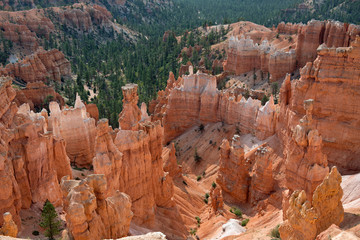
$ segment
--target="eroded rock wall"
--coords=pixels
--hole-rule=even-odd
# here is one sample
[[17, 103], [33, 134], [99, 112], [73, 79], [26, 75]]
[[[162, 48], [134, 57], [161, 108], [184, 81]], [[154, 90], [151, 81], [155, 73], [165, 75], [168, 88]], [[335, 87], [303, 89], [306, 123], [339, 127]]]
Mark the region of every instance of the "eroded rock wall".
[[[222, 121], [228, 124], [237, 124], [242, 133], [250, 132], [255, 133], [257, 114], [262, 102], [255, 100], [251, 98], [245, 99], [241, 94], [237, 95], [229, 92], [220, 92], [216, 87], [216, 77], [199, 72], [191, 75], [184, 75], [182, 79], [177, 82], [175, 87], [170, 90], [166, 98], [167, 101], [158, 101], [155, 110], [154, 115], [158, 114], [157, 109], [165, 109], [162, 121], [164, 127], [165, 143], [180, 135], [192, 126], [202, 123], [218, 122]], [[160, 99], [164, 99], [163, 95]]]
[[[21, 208], [28, 208], [34, 203], [44, 203], [47, 198], [56, 206], [60, 206], [62, 202], [61, 194], [58, 179], [66, 175], [71, 176], [70, 161], [66, 154], [64, 141], [61, 137], [54, 136], [52, 132], [48, 131], [48, 118], [47, 113], [44, 109], [41, 113], [35, 113], [31, 111], [29, 105], [24, 104], [18, 109], [15, 103], [12, 101], [16, 95], [15, 91], [11, 86], [12, 78], [0, 78], [1, 103], [0, 126], [0, 173], [2, 190], [0, 195], [1, 207], [1, 214], [5, 212], [10, 212], [20, 230], [20, 225], [19, 212]], [[0, 225], [4, 219], [0, 217]]]
[[301, 76], [299, 80], [291, 81], [288, 79], [284, 82], [280, 92], [280, 115], [276, 131], [285, 144], [287, 144], [286, 136], [292, 131], [299, 122], [300, 118], [306, 113], [303, 107], [304, 100], [309, 99], [313, 99], [312, 124], [317, 130], [322, 137], [323, 146], [322, 150], [328, 157], [329, 164], [338, 166], [340, 172], [359, 171], [359, 157], [358, 159], [360, 139], [359, 136], [360, 126], [357, 120], [360, 111], [359, 107], [356, 103], [360, 96], [358, 95], [359, 82], [356, 80], [360, 73], [359, 55], [360, 49], [360, 39], [358, 36], [350, 47], [332, 48], [327, 48], [324, 44], [317, 49], [318, 56], [314, 62], [307, 63], [305, 67], [301, 70]]
[[73, 164], [82, 167], [89, 167], [92, 163], [95, 152], [95, 144], [96, 130], [95, 119], [91, 118], [87, 112], [85, 105], [81, 101], [79, 96], [77, 96], [74, 108], [65, 108], [61, 110], [57, 102], [51, 102], [49, 106], [50, 110], [49, 123], [49, 130], [53, 131], [54, 135], [63, 138], [66, 143], [66, 152]]
[[131, 197], [132, 201], [132, 210], [134, 213], [134, 221], [139, 224], [151, 224], [154, 220], [156, 207], [173, 207], [172, 197], [174, 193], [172, 179], [168, 173], [163, 171], [162, 147], [164, 131], [159, 121], [151, 122], [141, 118], [141, 112], [137, 105], [138, 98], [137, 93], [137, 84], [131, 84], [123, 88], [126, 106], [120, 114], [119, 122], [121, 127], [117, 132], [114, 141], [112, 138], [113, 130], [109, 128], [107, 121], [103, 120], [99, 121], [98, 126], [98, 135], [96, 139], [96, 156], [93, 161], [94, 165], [94, 171], [105, 175], [107, 179], [110, 192], [118, 189]]
[[59, 94], [51, 87], [46, 85], [42, 82], [35, 82], [33, 83], [29, 83], [27, 84], [25, 89], [19, 90], [16, 93], [16, 97], [14, 101], [16, 102], [18, 106], [19, 106], [25, 103], [29, 104], [31, 110], [35, 111], [35, 109], [41, 109], [47, 104], [51, 101], [56, 101], [61, 106], [59, 107], [63, 107], [65, 103], [63, 97]]
[[335, 167], [333, 167], [330, 173], [328, 173], [324, 180], [316, 189], [312, 197], [309, 201], [305, 191], [295, 191], [291, 196], [289, 202], [289, 207], [286, 212], [287, 220], [280, 226], [279, 231], [282, 239], [299, 239], [310, 240], [315, 238], [320, 233], [325, 230], [333, 224], [339, 225], [344, 220], [344, 210], [341, 201], [343, 193], [341, 186], [341, 176]]
[[110, 196], [106, 197], [107, 191], [107, 184], [104, 175], [93, 174], [82, 180], [71, 180], [67, 177], [64, 177], [61, 182], [61, 186], [65, 200], [64, 209], [66, 213], [66, 219], [70, 234], [75, 240], [88, 239], [120, 238], [128, 235], [130, 224], [133, 214], [131, 211], [131, 200], [129, 196], [122, 192], [116, 191]]
[[11, 76], [27, 83], [37, 82], [38, 81], [47, 82], [50, 80], [60, 82], [62, 77], [65, 78], [69, 78], [71, 74], [71, 69], [70, 62], [67, 60], [62, 52], [56, 49], [46, 51], [40, 48], [33, 54], [26, 57], [22, 60], [16, 63], [6, 65], [4, 68], [0, 69], [0, 75]]

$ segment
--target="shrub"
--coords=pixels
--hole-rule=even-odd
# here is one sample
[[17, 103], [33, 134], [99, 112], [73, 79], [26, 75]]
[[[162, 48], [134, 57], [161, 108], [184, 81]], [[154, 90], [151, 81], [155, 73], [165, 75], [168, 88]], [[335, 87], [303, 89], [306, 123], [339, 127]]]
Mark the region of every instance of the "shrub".
[[245, 219], [243, 220], [242, 220], [241, 224], [242, 226], [246, 226], [249, 221], [249, 219]]
[[236, 127], [236, 131], [235, 131], [237, 135], [241, 135], [241, 131], [239, 127], [237, 125]]
[[197, 163], [201, 161], [201, 157], [199, 155], [197, 151], [197, 148], [195, 147], [194, 157], [194, 161]]
[[265, 95], [264, 95], [261, 101], [262, 106], [264, 106], [265, 105], [268, 100], [269, 102], [269, 98]]
[[213, 189], [214, 188], [215, 189], [217, 185], [216, 184], [214, 181], [212, 184]]
[[276, 227], [271, 230], [271, 237], [276, 238], [280, 238], [279, 227], [280, 227], [279, 223]]
[[198, 130], [201, 132], [203, 132], [205, 128], [206, 127], [202, 124], [200, 124]]
[[209, 199], [205, 198], [203, 200], [205, 204], [208, 204], [208, 200]]
[[203, 178], [200, 176], [201, 175], [197, 176], [197, 181], [199, 181]]
[[35, 230], [32, 232], [32, 235], [37, 236], [39, 235], [39, 231]]
[[190, 230], [190, 234], [195, 236], [197, 231], [197, 229], [195, 228], [193, 229], [192, 227]]
[[210, 198], [209, 197], [209, 193], [206, 193], [205, 196], [206, 199]]
[[201, 218], [197, 216], [195, 218], [197, 222], [198, 226], [199, 226], [201, 222]]
[[239, 209], [235, 207], [232, 207], [230, 210], [230, 212], [234, 214], [238, 217], [241, 218], [242, 216], [242, 211]]

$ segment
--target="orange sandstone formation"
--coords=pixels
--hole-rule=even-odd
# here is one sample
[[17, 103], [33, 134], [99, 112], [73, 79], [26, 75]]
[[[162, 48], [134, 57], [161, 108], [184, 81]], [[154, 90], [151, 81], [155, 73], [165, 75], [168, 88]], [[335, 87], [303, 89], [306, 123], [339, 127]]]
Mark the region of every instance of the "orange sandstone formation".
[[[48, 40], [51, 33], [57, 32], [56, 26], [63, 26], [68, 29], [74, 30], [81, 34], [92, 32], [96, 32], [101, 28], [108, 32], [113, 31], [119, 31], [120, 26], [112, 22], [112, 15], [107, 9], [95, 4], [76, 3], [70, 6], [56, 7], [52, 7], [41, 9], [34, 9], [19, 11], [0, 11], [0, 30], [3, 34], [4, 38], [9, 40], [19, 47], [23, 48], [19, 55], [30, 54], [37, 50], [42, 37], [44, 37]], [[128, 32], [124, 27], [123, 31]], [[11, 24], [9, 21], [11, 18]]]
[[179, 176], [181, 173], [181, 167], [178, 165], [176, 157], [176, 151], [174, 143], [171, 143], [170, 146], [166, 147], [163, 148], [163, 150], [162, 157], [164, 162], [163, 164], [163, 168], [165, 172], [168, 172], [171, 177]]
[[[12, 130], [8, 129], [8, 125], [10, 125], [13, 117], [17, 110], [16, 104], [12, 104], [12, 100], [14, 99], [16, 94], [14, 89], [11, 86], [12, 78], [0, 78], [0, 183], [0, 226], [2, 226], [4, 222], [2, 215], [6, 212], [10, 212], [13, 217], [15, 222], [20, 225], [19, 212], [21, 208], [21, 194], [19, 186], [14, 175], [14, 169], [12, 165], [12, 158], [8, 155], [9, 149], [9, 142], [14, 138], [14, 134]], [[23, 167], [19, 163], [20, 169]], [[23, 164], [23, 161], [18, 162]]]
[[304, 108], [306, 111], [306, 115], [300, 120], [300, 124], [296, 126], [293, 130], [291, 139], [289, 139], [288, 147], [285, 151], [287, 156], [285, 161], [287, 186], [291, 191], [304, 189], [307, 197], [310, 200], [315, 189], [322, 181], [329, 171], [326, 155], [322, 153], [322, 139], [317, 130], [312, 128], [313, 122], [312, 116], [313, 106], [313, 99], [304, 101]]
[[[58, 179], [65, 175], [71, 175], [70, 163], [65, 151], [65, 143], [63, 139], [54, 135], [52, 132], [48, 131], [48, 118], [45, 110], [40, 113], [35, 113], [31, 111], [29, 105], [24, 104], [18, 109], [15, 103], [10, 102], [15, 98], [15, 91], [11, 88], [11, 78], [0, 78], [0, 102], [1, 106], [0, 117], [0, 162], [1, 190], [0, 198], [1, 206], [0, 210], [1, 214], [5, 212], [10, 212], [16, 223], [20, 228], [19, 214], [20, 208], [29, 208], [32, 203], [43, 203], [47, 198], [56, 206], [62, 205], [61, 194]], [[0, 217], [0, 225], [4, 222]]]
[[77, 96], [74, 108], [65, 108], [61, 111], [57, 102], [51, 102], [49, 107], [50, 111], [49, 124], [49, 130], [52, 130], [55, 136], [62, 137], [66, 143], [66, 152], [70, 158], [71, 162], [81, 167], [88, 167], [92, 164], [92, 160], [94, 156], [94, 151], [96, 132], [95, 120], [89, 117], [85, 105], [81, 101], [79, 96]]
[[126, 85], [122, 87], [123, 97], [123, 109], [121, 113], [119, 115], [119, 126], [120, 126], [122, 130], [137, 130], [138, 128], [138, 123], [141, 119], [141, 112], [137, 105], [138, 100], [137, 89], [138, 86], [135, 84], [126, 84]]
[[124, 107], [120, 115], [119, 121], [121, 128], [116, 134], [114, 141], [110, 132], [112, 131], [108, 126], [107, 121], [103, 120], [99, 121], [98, 126], [98, 135], [96, 141], [96, 156], [93, 161], [95, 173], [104, 174], [108, 182], [109, 191], [119, 190], [129, 195], [133, 201], [132, 210], [134, 213], [134, 221], [139, 224], [142, 223], [151, 223], [154, 221], [156, 206], [163, 207], [172, 207], [173, 186], [172, 179], [168, 173], [164, 173], [162, 155], [163, 129], [159, 121], [155, 122], [141, 121], [141, 112], [137, 105], [138, 98], [137, 93], [137, 84], [123, 86], [124, 98]]
[[220, 147], [220, 167], [218, 176], [216, 181], [221, 187], [223, 191], [227, 193], [237, 201], [245, 203], [247, 201], [250, 182], [250, 177], [249, 173], [250, 167], [244, 156], [244, 150], [241, 146], [240, 140], [238, 135], [234, 135], [231, 146], [228, 140], [224, 139]]
[[306, 25], [302, 24], [280, 23], [275, 32], [267, 28], [263, 29], [259, 26], [252, 26], [249, 30], [246, 26], [247, 22], [243, 23], [242, 30], [237, 31], [236, 26], [234, 30], [229, 33], [231, 35], [228, 44], [227, 59], [224, 63], [224, 70], [238, 75], [260, 69], [262, 72], [270, 74], [270, 80], [275, 81], [281, 79], [288, 73], [292, 73], [298, 68], [305, 66], [307, 62], [315, 60], [317, 53], [317, 48], [324, 43], [330, 47], [348, 47], [360, 32], [360, 26], [356, 25], [331, 21], [323, 21], [311, 20]]
[[214, 212], [215, 213], [216, 213], [221, 210], [223, 210], [224, 205], [223, 200], [222, 191], [220, 187], [216, 187], [214, 188], [212, 187], [210, 191], [210, 197], [212, 209]]
[[17, 237], [18, 232], [18, 228], [14, 221], [13, 221], [11, 213], [7, 212], [3, 214], [4, 223], [2, 227], [0, 229], [0, 235], [8, 236], [13, 237]]
[[68, 225], [69, 231], [73, 239], [77, 240], [82, 239], [90, 239], [119, 238], [127, 235], [129, 230], [131, 220], [133, 215], [131, 211], [131, 201], [129, 196], [118, 191], [110, 196], [107, 196], [107, 185], [104, 175], [90, 175], [84, 180], [69, 180], [68, 177], [64, 177], [61, 182], [61, 187], [65, 198], [66, 198], [64, 207], [66, 214], [67, 212], [66, 218]]
[[99, 111], [96, 105], [97, 104], [86, 104], [86, 111], [89, 113], [91, 118], [95, 119], [96, 123], [99, 119]]
[[[299, 120], [305, 113], [303, 106], [304, 99], [313, 99], [312, 121], [323, 141], [323, 151], [327, 156], [329, 163], [338, 167], [341, 172], [348, 171], [359, 171], [358, 147], [360, 143], [360, 126], [356, 119], [360, 112], [359, 107], [356, 103], [360, 96], [355, 90], [359, 85], [358, 81], [354, 81], [354, 77], [360, 74], [360, 37], [357, 37], [350, 47], [342, 48], [327, 48], [324, 44], [318, 48], [318, 56], [313, 63], [308, 63], [301, 71], [301, 75], [300, 79], [295, 81], [285, 80], [280, 93], [280, 104], [281, 106], [279, 120], [277, 124], [277, 133], [286, 145], [285, 134], [291, 132], [291, 128], [295, 127]], [[337, 84], [341, 84], [340, 88]]]
[[324, 43], [330, 47], [348, 47], [351, 41], [355, 40], [356, 35], [360, 34], [360, 27], [356, 25], [338, 22], [336, 21], [322, 21], [312, 20], [307, 23], [307, 25], [300, 25], [298, 29], [298, 41], [296, 51], [296, 58], [299, 68], [303, 66], [308, 62], [315, 60], [317, 53], [317, 49], [320, 45]]
[[65, 57], [63, 53], [56, 49], [46, 51], [41, 48], [33, 54], [26, 57], [22, 60], [16, 63], [6, 65], [3, 69], [0, 69], [0, 75], [11, 76], [27, 83], [40, 81], [44, 82], [48, 82], [48, 80], [52, 80], [60, 82], [62, 77], [66, 78], [70, 77], [71, 73], [71, 68], [70, 63]]
[[282, 239], [286, 240], [289, 239], [310, 240], [315, 238], [320, 233], [325, 230], [333, 224], [339, 225], [344, 220], [344, 210], [341, 201], [343, 193], [341, 186], [341, 176], [334, 166], [331, 171], [316, 189], [310, 201], [308, 199], [305, 191], [295, 191], [291, 196], [289, 201], [290, 205], [286, 212], [287, 220], [280, 226], [279, 231]]
[[51, 101], [56, 101], [61, 107], [64, 106], [64, 100], [61, 95], [56, 92], [55, 91], [52, 87], [46, 85], [42, 82], [35, 82], [33, 83], [29, 83], [27, 84], [25, 89], [20, 90], [16, 92], [16, 97], [14, 101], [16, 102], [18, 106], [23, 105], [21, 104], [25, 103], [29, 104], [31, 110], [40, 109], [41, 109], [47, 104]]
[[272, 155], [272, 149], [265, 145], [260, 147], [256, 149], [255, 156], [255, 162], [253, 168], [253, 174], [251, 179], [250, 194], [250, 202], [254, 204], [259, 201], [267, 198], [274, 189], [274, 182], [275, 182], [273, 174], [273, 160], [270, 156]]
[[228, 92], [221, 92], [216, 89], [216, 77], [199, 72], [195, 74], [183, 76], [182, 82], [177, 82], [177, 87], [171, 89], [168, 96], [162, 98], [168, 101], [159, 101], [155, 109], [154, 115], [158, 114], [157, 109], [165, 109], [163, 116], [163, 120], [165, 139], [166, 143], [196, 124], [222, 121], [229, 124], [238, 124], [241, 132], [254, 132], [257, 114], [261, 105], [260, 101], [249, 98], [246, 100], [239, 95], [234, 95]]
[[256, 118], [256, 132], [255, 134], [258, 139], [263, 140], [275, 134], [276, 126], [276, 116], [277, 118], [276, 109], [276, 105], [275, 107], [273, 96], [271, 96], [270, 99], [264, 106], [260, 107]]
[[296, 69], [296, 59], [295, 50], [286, 51], [279, 49], [277, 49], [270, 45], [268, 41], [264, 40], [261, 44], [254, 44], [253, 40], [249, 37], [245, 39], [243, 34], [240, 39], [233, 37], [230, 38], [229, 43], [228, 58], [224, 64], [224, 70], [227, 71], [232, 72], [238, 75], [252, 71], [255, 69], [260, 69], [264, 72], [269, 72], [271, 76], [271, 81], [275, 81], [282, 77], [287, 73], [292, 72]]

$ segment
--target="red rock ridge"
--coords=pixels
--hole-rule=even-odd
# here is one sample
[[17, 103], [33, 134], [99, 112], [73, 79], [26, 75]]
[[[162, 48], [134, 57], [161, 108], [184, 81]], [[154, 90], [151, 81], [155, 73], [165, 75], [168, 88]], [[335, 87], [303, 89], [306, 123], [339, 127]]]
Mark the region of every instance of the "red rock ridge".
[[60, 82], [62, 77], [66, 78], [70, 77], [71, 73], [71, 68], [70, 63], [65, 57], [63, 53], [56, 49], [48, 51], [42, 50], [44, 49], [40, 49], [33, 54], [28, 56], [24, 59], [19, 62], [12, 64], [7, 64], [4, 68], [0, 69], [0, 75], [11, 76], [27, 83], [41, 81], [46, 82], [51, 79], [52, 80]]
[[292, 73], [297, 69], [304, 66], [308, 62], [314, 61], [317, 55], [317, 48], [323, 43], [330, 47], [348, 47], [355, 39], [356, 35], [360, 33], [360, 26], [352, 24], [343, 23], [334, 21], [323, 21], [311, 20], [306, 25], [302, 24], [280, 23], [275, 32], [268, 29], [260, 31], [250, 30], [248, 32], [240, 31], [237, 35], [236, 31], [232, 31], [228, 42], [227, 59], [224, 63], [224, 70], [238, 75], [259, 69], [263, 72], [270, 72], [270, 81], [276, 81], [283, 78], [288, 73]]

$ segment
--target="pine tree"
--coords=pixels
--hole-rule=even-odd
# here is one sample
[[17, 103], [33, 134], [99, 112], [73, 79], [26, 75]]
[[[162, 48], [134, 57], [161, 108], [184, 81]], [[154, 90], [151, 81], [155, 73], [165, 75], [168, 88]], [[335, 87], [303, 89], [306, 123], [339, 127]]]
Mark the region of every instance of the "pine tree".
[[60, 233], [60, 229], [61, 223], [57, 218], [58, 218], [58, 216], [53, 205], [50, 201], [46, 200], [46, 201], [43, 208], [41, 217], [42, 219], [41, 223], [39, 224], [43, 229], [44, 227], [45, 231], [44, 235], [50, 239], [50, 240], [54, 240], [54, 236], [55, 236]]

